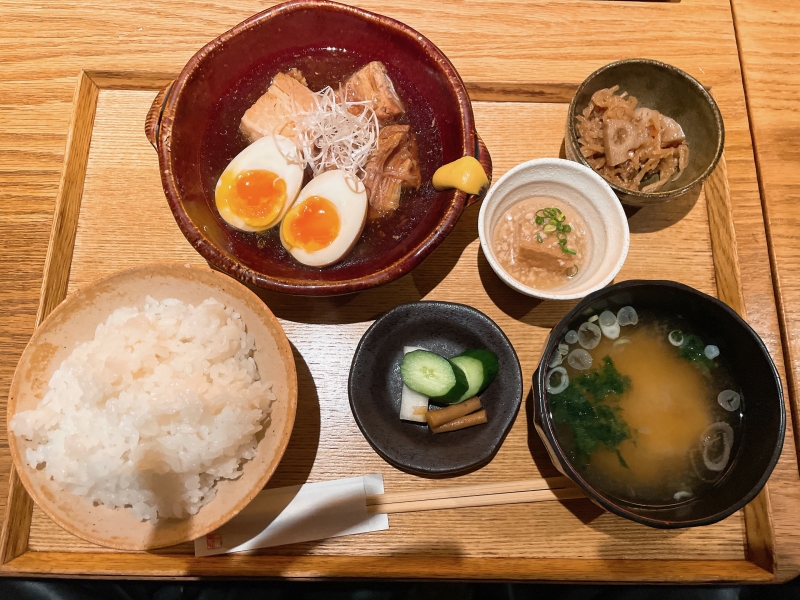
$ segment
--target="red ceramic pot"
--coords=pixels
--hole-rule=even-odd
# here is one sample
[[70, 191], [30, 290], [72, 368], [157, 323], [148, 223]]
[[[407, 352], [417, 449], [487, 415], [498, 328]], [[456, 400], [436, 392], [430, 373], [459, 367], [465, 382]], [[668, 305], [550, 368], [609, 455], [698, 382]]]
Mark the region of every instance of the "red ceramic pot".
[[[384, 284], [406, 274], [428, 256], [451, 231], [465, 207], [480, 199], [455, 190], [436, 192], [430, 182], [436, 168], [466, 155], [477, 156], [491, 178], [491, 159], [474, 128], [472, 108], [465, 86], [452, 64], [434, 44], [413, 29], [393, 19], [329, 1], [298, 0], [273, 7], [250, 18], [206, 45], [188, 62], [174, 83], [156, 97], [147, 119], [145, 132], [158, 153], [163, 187], [173, 215], [186, 238], [211, 265], [250, 285], [291, 294], [332, 295], [349, 293]], [[277, 228], [258, 234], [241, 232], [225, 224], [215, 208], [214, 191], [217, 180], [227, 164], [247, 145], [237, 128], [242, 115], [266, 89], [273, 75], [294, 66], [302, 69], [312, 90], [335, 84], [371, 60], [383, 61], [407, 109], [407, 115], [418, 142], [423, 184], [415, 195], [405, 198], [394, 215], [368, 223], [354, 250], [341, 262], [325, 269], [309, 268], [294, 261], [279, 243]]]

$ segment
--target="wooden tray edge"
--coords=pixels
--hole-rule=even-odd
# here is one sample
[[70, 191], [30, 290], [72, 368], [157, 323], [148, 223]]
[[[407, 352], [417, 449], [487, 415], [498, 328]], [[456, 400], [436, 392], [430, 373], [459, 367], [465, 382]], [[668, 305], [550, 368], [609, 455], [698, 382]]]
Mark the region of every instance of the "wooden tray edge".
[[[75, 240], [99, 89], [87, 72], [81, 71], [78, 76], [66, 144], [64, 163], [55, 205], [53, 222], [46, 257], [39, 305], [35, 323], [36, 328], [66, 296], [72, 257], [72, 250]], [[26, 552], [33, 505], [12, 464], [9, 481], [9, 489], [3, 526], [0, 535], [0, 565], [3, 565]]]
[[306, 556], [224, 555], [196, 560], [189, 556], [141, 554], [96, 554], [60, 552], [29, 552], [0, 567], [0, 575], [91, 576], [157, 577], [178, 578], [234, 577], [329, 578], [435, 579], [524, 581], [537, 580], [572, 582], [629, 582], [652, 583], [668, 581], [675, 583], [699, 583], [770, 582], [774, 576], [748, 560], [735, 561], [551, 559], [545, 558], [484, 558], [384, 556], [371, 557], [355, 556]]
[[[717, 285], [718, 297], [734, 309], [746, 320], [746, 308], [741, 281], [741, 272], [738, 257], [738, 249], [733, 220], [726, 161], [723, 155], [717, 168], [708, 179], [705, 184], [707, 207]], [[773, 533], [768, 487], [765, 487], [759, 495], [744, 508], [745, 534], [747, 545], [746, 555], [748, 560], [773, 574], [776, 570]]]
[[[775, 571], [774, 538], [767, 487], [744, 509], [746, 561], [530, 559], [510, 559], [402, 557], [306, 556], [247, 556], [228, 556], [221, 560], [205, 558], [198, 562], [194, 557], [157, 557], [150, 555], [39, 552], [27, 551], [33, 505], [12, 465], [6, 514], [0, 534], [0, 574], [141, 576], [178, 577], [223, 577], [238, 569], [237, 576], [328, 577], [352, 577], [354, 572], [365, 577], [398, 578], [430, 578], [650, 582], [679, 581], [752, 582], [773, 580]], [[159, 90], [176, 77], [170, 73], [134, 71], [81, 71], [77, 81], [60, 185], [56, 201], [53, 224], [46, 260], [36, 326], [66, 297], [97, 101], [100, 90]], [[725, 156], [705, 184], [706, 198], [718, 296], [746, 318]], [[472, 101], [568, 103], [578, 86], [572, 83], [498, 83], [466, 83]], [[453, 572], [448, 572], [447, 564], [453, 563]]]

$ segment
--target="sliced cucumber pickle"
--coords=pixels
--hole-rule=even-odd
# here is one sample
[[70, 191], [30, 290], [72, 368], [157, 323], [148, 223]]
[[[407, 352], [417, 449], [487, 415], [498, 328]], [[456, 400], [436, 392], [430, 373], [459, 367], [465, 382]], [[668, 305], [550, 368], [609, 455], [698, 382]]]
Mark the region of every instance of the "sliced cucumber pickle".
[[[477, 391], [473, 395], [481, 394], [491, 383], [499, 371], [499, 363], [496, 354], [490, 351], [481, 349], [472, 349], [464, 352], [460, 355], [451, 360], [466, 358], [473, 359], [479, 361], [482, 366], [482, 380], [478, 387]], [[473, 383], [473, 379], [469, 379], [471, 385]]]
[[484, 370], [483, 365], [480, 360], [472, 357], [460, 355], [450, 359], [450, 362], [463, 370], [466, 376], [469, 385], [468, 389], [458, 401], [459, 402], [466, 400], [476, 395], [481, 388], [484, 380]]
[[440, 403], [457, 403], [469, 387], [468, 380], [463, 370], [456, 365], [451, 364], [448, 360], [432, 352], [421, 350], [406, 353], [401, 364], [401, 374], [404, 384], [414, 391], [429, 397], [432, 401]]

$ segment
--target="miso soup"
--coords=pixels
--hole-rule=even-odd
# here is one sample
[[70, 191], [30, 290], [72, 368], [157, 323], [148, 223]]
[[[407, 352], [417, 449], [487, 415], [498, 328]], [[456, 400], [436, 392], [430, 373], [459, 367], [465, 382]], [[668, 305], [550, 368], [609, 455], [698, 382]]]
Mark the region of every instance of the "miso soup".
[[734, 458], [743, 410], [743, 398], [725, 366], [724, 349], [718, 348], [679, 318], [669, 319], [627, 307], [621, 311], [590, 315], [579, 328], [568, 333], [551, 360], [547, 378], [548, 403], [559, 443], [589, 484], [628, 502], [663, 505], [690, 501], [721, 478]]

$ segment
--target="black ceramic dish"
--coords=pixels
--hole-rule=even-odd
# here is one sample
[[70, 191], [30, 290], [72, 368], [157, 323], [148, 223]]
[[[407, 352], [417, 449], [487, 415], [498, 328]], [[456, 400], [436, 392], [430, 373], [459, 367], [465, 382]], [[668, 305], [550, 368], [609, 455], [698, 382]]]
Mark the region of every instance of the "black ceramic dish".
[[684, 130], [690, 151], [688, 166], [680, 177], [664, 185], [660, 190], [648, 193], [628, 190], [608, 182], [623, 203], [634, 206], [645, 206], [666, 201], [684, 194], [702, 183], [715, 168], [722, 154], [724, 143], [724, 127], [720, 111], [714, 99], [698, 80], [676, 67], [651, 59], [627, 59], [608, 64], [591, 74], [579, 87], [570, 104], [565, 140], [565, 152], [568, 159], [590, 166], [580, 152], [575, 117], [583, 112], [595, 91], [619, 85], [619, 93], [624, 91], [638, 99], [638, 106], [654, 109], [676, 120]]
[[[511, 428], [520, 407], [523, 389], [520, 363], [511, 343], [502, 331], [489, 317], [469, 306], [445, 302], [416, 302], [398, 306], [381, 316], [365, 333], [356, 350], [351, 367], [348, 386], [351, 410], [362, 433], [378, 454], [395, 467], [414, 474], [431, 477], [443, 477], [463, 474], [487, 464], [494, 456]], [[488, 416], [487, 424], [443, 434], [432, 434], [426, 424], [401, 421], [399, 417], [402, 383], [399, 367], [405, 346], [416, 346], [431, 350], [449, 358], [471, 348], [481, 348], [493, 351], [498, 357], [500, 369], [496, 378], [480, 397]]]
[[[564, 317], [552, 331], [533, 381], [535, 426], [557, 468], [576, 482], [596, 504], [618, 515], [653, 527], [672, 528], [706, 525], [722, 520], [741, 508], [755, 497], [764, 486], [778, 459], [783, 445], [785, 426], [785, 415], [781, 383], [775, 367], [762, 341], [752, 328], [728, 306], [718, 300], [689, 287], [675, 282], [632, 280], [614, 285], [589, 295]], [[737, 382], [742, 391], [742, 421], [727, 469], [711, 489], [696, 498], [671, 505], [651, 506], [632, 503], [618, 499], [589, 484], [567, 458], [558, 441], [548, 408], [545, 378], [548, 364], [567, 331], [575, 329], [586, 320], [587, 309], [597, 313], [607, 309], [614, 311], [629, 304], [639, 311], [648, 310], [681, 316], [705, 335], [704, 342], [717, 345], [725, 356], [729, 371], [737, 374]]]

